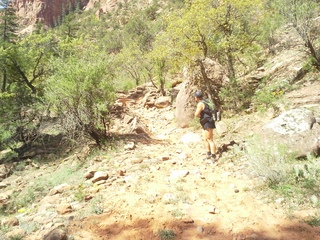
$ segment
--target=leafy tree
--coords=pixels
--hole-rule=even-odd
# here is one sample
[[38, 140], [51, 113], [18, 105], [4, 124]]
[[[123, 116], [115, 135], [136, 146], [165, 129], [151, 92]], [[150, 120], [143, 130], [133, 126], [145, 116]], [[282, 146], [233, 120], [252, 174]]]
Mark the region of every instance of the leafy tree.
[[214, 32], [212, 40], [210, 43], [215, 55], [221, 62], [227, 65], [231, 78], [236, 78], [236, 73], [235, 65], [248, 49], [252, 50], [252, 45], [254, 45], [260, 32], [258, 27], [260, 23], [262, 14], [262, 0], [244, 0], [236, 1], [228, 0], [221, 2], [215, 2], [214, 7], [209, 10], [209, 21], [213, 21]]
[[0, 0], [0, 4], [1, 10], [0, 8], [1, 18], [0, 17], [1, 25], [0, 23], [1, 31], [1, 39], [2, 43], [5, 42], [11, 42], [11, 43], [15, 41], [17, 37], [17, 31], [18, 27], [17, 18], [16, 12], [13, 6], [13, 1], [7, 0]]
[[273, 6], [277, 13], [282, 15], [285, 21], [292, 24], [305, 42], [305, 44], [309, 51], [309, 53], [312, 58], [314, 66], [320, 71], [320, 66], [319, 41], [319, 37], [320, 31], [318, 26], [317, 19], [320, 8], [319, 1], [317, 0], [274, 0], [270, 2], [272, 2]]
[[[116, 63], [113, 65], [116, 65], [117, 69], [117, 76], [119, 76], [122, 81], [127, 82], [133, 79], [135, 87], [136, 86], [138, 86], [143, 78], [144, 72], [143, 73], [145, 62], [145, 60], [143, 56], [143, 53], [138, 46], [134, 43], [130, 44], [132, 45], [126, 47], [122, 49], [120, 53], [117, 54], [116, 59]], [[123, 80], [127, 78], [127, 81]], [[130, 83], [129, 86], [131, 85]]]
[[247, 49], [250, 48], [259, 34], [257, 26], [259, 24], [261, 12], [261, 0], [255, 0], [251, 1], [247, 0], [234, 1], [230, 0], [223, 1], [211, 0], [196, 0], [191, 3], [189, 7], [177, 12], [169, 18], [169, 22], [166, 31], [166, 44], [170, 43], [175, 52], [174, 55], [178, 61], [194, 63], [207, 57], [218, 59], [222, 63], [226, 65], [232, 78], [236, 76], [235, 64]]
[[84, 54], [72, 55], [57, 59], [52, 62], [54, 72], [53, 76], [49, 78], [46, 84], [46, 97], [54, 110], [63, 115], [63, 125], [72, 136], [76, 137], [82, 134], [86, 134], [93, 138], [99, 147], [107, 137], [106, 133], [110, 124], [109, 111], [115, 98], [114, 90], [112, 84], [112, 75], [108, 70], [108, 66], [110, 59], [102, 54], [98, 55], [94, 49], [87, 48], [80, 51]]
[[[44, 79], [49, 75], [50, 69], [48, 63], [49, 58], [53, 55], [53, 51], [55, 43], [52, 35], [33, 34], [19, 41], [13, 45], [4, 50], [0, 51], [0, 55], [4, 55], [6, 60], [7, 84], [4, 92], [0, 93], [0, 101], [1, 105], [0, 114], [1, 115], [0, 122], [0, 144], [4, 146], [14, 148], [19, 154], [21, 149], [31, 146], [32, 142], [37, 136], [38, 123], [41, 118], [38, 109], [41, 105], [41, 96], [43, 92]], [[17, 147], [18, 143], [22, 143], [21, 147]]]
[[[205, 69], [203, 62], [205, 58], [211, 58], [216, 60], [226, 66], [228, 70], [230, 78], [235, 81], [237, 74], [237, 67], [240, 63], [246, 65], [246, 59], [252, 59], [251, 55], [256, 51], [261, 49], [253, 47], [257, 44], [257, 39], [259, 35], [259, 30], [258, 26], [262, 17], [262, 0], [241, 0], [237, 1], [229, 0], [224, 1], [212, 0], [196, 0], [191, 2], [183, 9], [175, 12], [165, 19], [166, 28], [164, 32], [158, 35], [154, 47], [154, 55], [169, 62], [166, 65], [176, 69], [180, 69], [185, 66], [192, 67], [197, 66], [201, 69]], [[211, 84], [205, 70], [201, 72], [202, 76], [201, 85], [205, 86], [211, 98], [216, 100], [216, 104], [220, 105], [219, 93], [221, 86], [216, 84]]]
[[153, 84], [155, 86], [159, 85], [159, 88], [163, 96], [164, 94], [165, 96], [165, 85], [167, 81], [167, 76], [170, 71], [171, 67], [170, 67], [173, 63], [169, 57], [171, 53], [169, 48], [163, 44], [162, 40], [164, 40], [162, 38], [158, 38], [154, 43], [152, 51], [148, 53], [146, 58], [149, 59], [149, 64], [146, 68], [149, 76], [149, 79]]
[[[0, 0], [0, 32], [1, 35], [0, 40], [0, 44], [1, 48], [5, 51], [3, 53], [12, 45], [14, 44], [17, 38], [17, 30], [18, 26], [17, 22], [17, 18], [15, 10], [12, 6], [13, 2], [9, 0]], [[1, 90], [3, 93], [6, 89], [8, 77], [7, 67], [6, 65], [7, 63], [6, 54], [1, 54], [1, 58], [2, 80]]]
[[69, 39], [76, 37], [78, 29], [79, 29], [78, 25], [75, 20], [75, 17], [76, 15], [72, 13], [68, 13], [70, 14], [64, 16], [62, 19], [62, 25], [60, 26], [60, 30], [63, 35], [65, 34]]
[[120, 52], [123, 47], [123, 34], [120, 30], [116, 29], [118, 30], [114, 30], [111, 32], [104, 33], [104, 36], [101, 37], [101, 42], [100, 40], [101, 46], [108, 54], [116, 54]]
[[126, 25], [125, 24], [124, 31], [125, 40], [129, 45], [132, 41], [138, 44], [138, 45], [141, 51], [147, 51], [151, 49], [153, 40], [154, 40], [154, 35], [145, 15], [136, 15], [131, 18]]

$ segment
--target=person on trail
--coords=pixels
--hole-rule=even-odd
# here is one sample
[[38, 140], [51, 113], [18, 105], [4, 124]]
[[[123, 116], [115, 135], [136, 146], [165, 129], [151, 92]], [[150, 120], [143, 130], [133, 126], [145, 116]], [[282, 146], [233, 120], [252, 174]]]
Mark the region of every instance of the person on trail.
[[212, 112], [209, 107], [207, 103], [206, 105], [203, 99], [203, 93], [200, 91], [196, 91], [194, 94], [195, 100], [197, 103], [197, 107], [194, 116], [199, 118], [200, 119], [200, 123], [203, 129], [203, 135], [205, 143], [205, 147], [207, 151], [207, 154], [206, 159], [211, 159], [214, 161], [218, 160], [216, 155], [217, 149], [215, 144], [213, 140], [213, 131], [216, 127], [215, 122], [212, 116]]

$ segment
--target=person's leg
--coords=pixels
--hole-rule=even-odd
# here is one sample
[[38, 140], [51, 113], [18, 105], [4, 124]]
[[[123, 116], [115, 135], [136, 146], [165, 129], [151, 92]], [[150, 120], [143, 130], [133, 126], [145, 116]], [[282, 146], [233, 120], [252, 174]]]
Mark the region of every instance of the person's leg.
[[208, 152], [209, 152], [210, 150], [211, 154], [216, 154], [217, 151], [216, 146], [213, 140], [213, 129], [207, 129], [203, 130], [204, 133], [205, 145]]
[[211, 147], [209, 141], [207, 140], [208, 138], [209, 133], [208, 135], [208, 129], [203, 129], [203, 134], [204, 142], [207, 153], [210, 153], [211, 151]]
[[205, 146], [207, 155], [206, 158], [207, 159], [211, 158], [211, 153], [210, 144], [207, 140], [207, 136], [208, 134], [206, 129], [203, 129], [202, 132], [203, 136], [204, 146]]
[[208, 143], [209, 141], [210, 149], [212, 154], [216, 154], [217, 152], [216, 146], [213, 139], [214, 138], [213, 129], [209, 129], [209, 133], [210, 131], [209, 136], [210, 134], [209, 138]]

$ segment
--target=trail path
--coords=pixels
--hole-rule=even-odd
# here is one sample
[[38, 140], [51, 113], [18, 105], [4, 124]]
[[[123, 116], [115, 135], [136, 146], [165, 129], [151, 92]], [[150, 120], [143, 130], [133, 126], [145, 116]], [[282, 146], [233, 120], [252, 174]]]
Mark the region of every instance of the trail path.
[[[169, 234], [171, 229], [175, 234], [175, 240], [188, 240], [203, 239], [226, 240], [255, 239], [320, 240], [320, 228], [312, 227], [297, 219], [287, 217], [298, 215], [293, 212], [289, 213], [282, 206], [282, 202], [277, 202], [268, 198], [266, 194], [258, 193], [254, 190], [258, 181], [250, 176], [247, 160], [232, 147], [223, 154], [216, 166], [203, 160], [203, 142], [201, 142], [201, 130], [189, 129], [181, 129], [175, 125], [172, 108], [167, 108], [159, 110], [149, 110], [133, 105], [130, 110], [148, 127], [149, 138], [141, 136], [127, 141], [135, 141], [135, 149], [116, 153], [110, 159], [108, 169], [117, 176], [115, 180], [108, 188], [101, 191], [103, 197], [102, 206], [104, 210], [102, 214], [88, 217], [80, 220], [72, 220], [68, 229], [68, 235], [73, 235], [74, 239], [129, 240], [143, 240], [162, 239], [174, 239], [164, 235]], [[216, 141], [218, 146], [225, 144], [237, 137], [235, 132], [222, 138], [217, 137]], [[257, 124], [248, 123], [249, 134]], [[105, 166], [106, 162], [94, 164]]]

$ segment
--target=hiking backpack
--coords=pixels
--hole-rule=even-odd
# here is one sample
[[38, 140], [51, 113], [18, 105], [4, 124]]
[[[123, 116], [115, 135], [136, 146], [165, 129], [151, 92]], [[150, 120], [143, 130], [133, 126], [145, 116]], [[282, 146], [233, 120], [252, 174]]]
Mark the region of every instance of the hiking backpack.
[[221, 115], [219, 111], [216, 107], [214, 103], [209, 99], [206, 99], [201, 101], [208, 106], [212, 114], [213, 119], [216, 121], [220, 121], [221, 119]]

